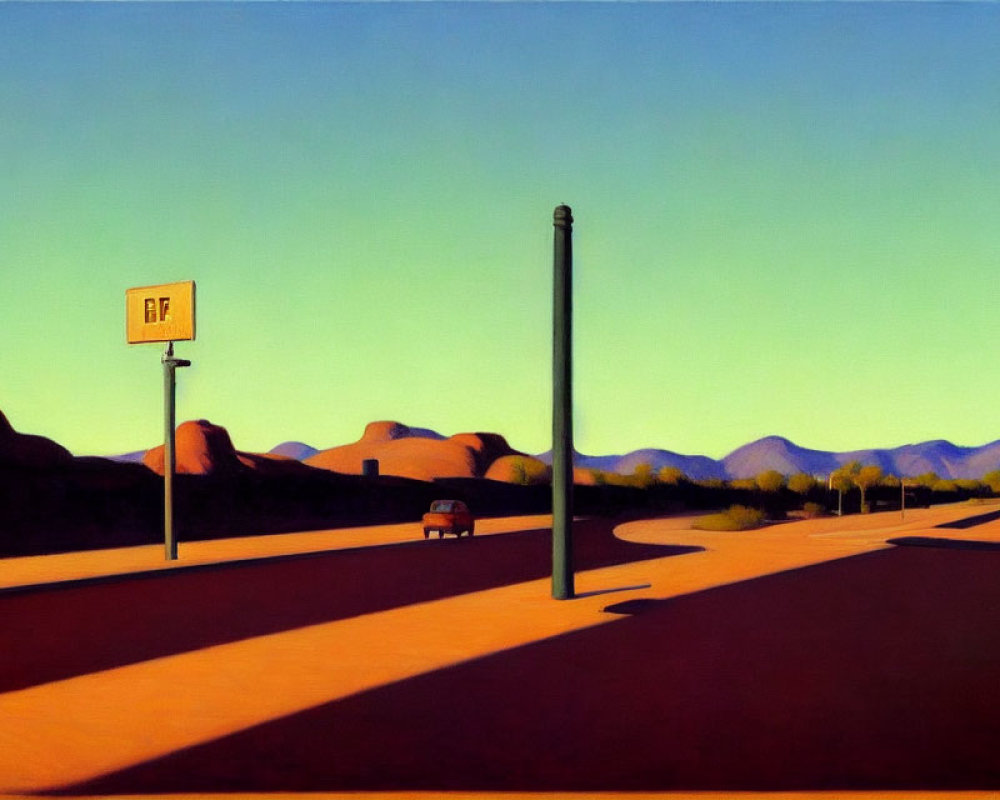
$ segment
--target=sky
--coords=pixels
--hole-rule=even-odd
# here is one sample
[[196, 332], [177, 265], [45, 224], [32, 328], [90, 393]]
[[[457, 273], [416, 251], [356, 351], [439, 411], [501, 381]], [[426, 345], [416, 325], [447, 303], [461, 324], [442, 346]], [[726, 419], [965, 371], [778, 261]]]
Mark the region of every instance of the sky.
[[0, 408], [17, 430], [50, 437], [79, 455], [109, 455], [152, 447], [163, 439], [162, 346], [125, 342], [125, 289], [192, 278], [197, 284], [197, 339], [175, 347], [193, 366], [178, 371], [177, 420], [206, 419], [226, 427], [238, 449], [261, 452], [290, 439], [323, 448], [356, 441], [369, 421], [390, 419], [443, 432], [498, 431], [516, 448], [535, 454], [551, 447], [552, 212], [565, 202], [574, 212], [575, 444], [593, 456], [654, 447], [717, 458], [762, 435], [782, 435], [805, 447], [839, 451], [941, 439], [972, 446], [1000, 439], [1000, 376], [993, 347], [1000, 339], [1000, 5], [969, 3], [0, 3]]

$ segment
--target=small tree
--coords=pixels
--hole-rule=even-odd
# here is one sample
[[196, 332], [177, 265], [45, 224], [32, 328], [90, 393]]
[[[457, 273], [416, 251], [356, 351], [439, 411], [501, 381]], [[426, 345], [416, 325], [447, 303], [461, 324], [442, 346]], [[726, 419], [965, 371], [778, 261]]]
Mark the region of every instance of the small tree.
[[[809, 495], [817, 485], [816, 479], [811, 475], [800, 472], [792, 475], [788, 478], [787, 485], [789, 490], [799, 495], [805, 501]], [[816, 502], [803, 502], [803, 510], [807, 518], [811, 518], [817, 516], [821, 513], [821, 507]]]
[[817, 484], [816, 479], [811, 475], [799, 472], [789, 477], [787, 485], [789, 489], [797, 494], [805, 495], [815, 488]]
[[685, 476], [682, 470], [678, 467], [664, 466], [657, 472], [657, 479], [660, 483], [670, 485], [675, 485], [684, 480]]
[[993, 470], [983, 475], [982, 482], [995, 494], [1000, 494], [1000, 470]]
[[521, 485], [529, 485], [546, 483], [551, 480], [551, 470], [547, 465], [533, 458], [522, 456], [518, 456], [511, 460], [511, 478], [513, 483]]
[[930, 471], [917, 476], [915, 480], [918, 484], [930, 488], [941, 479], [936, 472]]
[[814, 502], [805, 502], [803, 508], [804, 516], [809, 519], [816, 518], [822, 516], [825, 510], [821, 504]]
[[639, 488], [647, 488], [656, 482], [656, 477], [652, 465], [647, 462], [642, 462], [635, 467], [632, 477], [632, 483]]
[[853, 482], [858, 486], [861, 492], [861, 509], [862, 513], [868, 513], [869, 509], [866, 501], [865, 494], [866, 490], [872, 486], [876, 485], [881, 480], [883, 473], [881, 467], [874, 465], [868, 465], [860, 468], [852, 477]]
[[776, 492], [780, 490], [784, 484], [785, 480], [784, 475], [775, 470], [766, 470], [756, 476], [755, 481], [757, 486], [761, 491], [768, 492]]
[[852, 475], [850, 465], [845, 465], [831, 473], [829, 481], [830, 487], [838, 491], [838, 516], [842, 515], [842, 498], [844, 492], [849, 490], [853, 485]]

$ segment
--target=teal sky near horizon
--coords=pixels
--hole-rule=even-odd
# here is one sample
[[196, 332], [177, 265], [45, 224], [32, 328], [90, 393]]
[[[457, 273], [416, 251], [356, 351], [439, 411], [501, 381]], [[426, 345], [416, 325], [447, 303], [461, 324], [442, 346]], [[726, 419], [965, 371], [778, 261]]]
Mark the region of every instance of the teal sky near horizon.
[[939, 438], [970, 446], [1000, 439], [1000, 371], [993, 369], [1000, 245], [1000, 5], [897, 3], [465, 3], [0, 3], [0, 408], [18, 430], [52, 437], [78, 454], [113, 454], [153, 446], [163, 438], [160, 346], [124, 344], [124, 291], [128, 287], [195, 278], [198, 285], [198, 339], [176, 348], [195, 365], [179, 373], [177, 420], [204, 418], [225, 426], [240, 450], [266, 450], [287, 439], [327, 447], [356, 440], [369, 420], [392, 419], [446, 433], [499, 431], [517, 448], [534, 453], [550, 447], [552, 209], [566, 202], [574, 211], [576, 446], [582, 452], [606, 455], [648, 446], [718, 457], [751, 440], [774, 433], [819, 450], [886, 447]]

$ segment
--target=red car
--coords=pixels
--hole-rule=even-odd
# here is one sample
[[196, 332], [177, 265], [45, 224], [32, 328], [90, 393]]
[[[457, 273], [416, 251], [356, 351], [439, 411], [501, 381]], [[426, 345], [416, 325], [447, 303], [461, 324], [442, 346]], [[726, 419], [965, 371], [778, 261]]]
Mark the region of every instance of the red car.
[[431, 505], [429, 512], [423, 515], [423, 527], [424, 539], [428, 538], [431, 532], [437, 530], [440, 539], [447, 533], [454, 534], [460, 537], [463, 533], [467, 533], [470, 537], [474, 535], [474, 519], [466, 504], [457, 500], [436, 500]]

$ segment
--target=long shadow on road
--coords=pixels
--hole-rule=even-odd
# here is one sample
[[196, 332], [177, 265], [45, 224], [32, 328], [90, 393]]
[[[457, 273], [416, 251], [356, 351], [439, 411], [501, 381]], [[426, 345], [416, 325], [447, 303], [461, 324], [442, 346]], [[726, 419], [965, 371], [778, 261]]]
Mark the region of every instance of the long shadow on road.
[[1000, 519], [1000, 511], [996, 511], [976, 515], [956, 520], [938, 525], [937, 528], [967, 529], [988, 523]]
[[[411, 604], [541, 578], [551, 571], [551, 531], [534, 530], [488, 537], [420, 541], [409, 544], [356, 549], [169, 571], [59, 588], [0, 593], [0, 691], [6, 691], [181, 652]], [[588, 569], [679, 554], [699, 549], [630, 543], [614, 538], [612, 521], [595, 519], [573, 524], [577, 568]]]
[[88, 794], [367, 790], [494, 791], [702, 790], [997, 789], [1000, 782], [1000, 553], [904, 546], [670, 599], [612, 606], [620, 620], [386, 686], [249, 729], [67, 790]]

